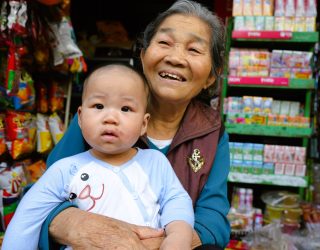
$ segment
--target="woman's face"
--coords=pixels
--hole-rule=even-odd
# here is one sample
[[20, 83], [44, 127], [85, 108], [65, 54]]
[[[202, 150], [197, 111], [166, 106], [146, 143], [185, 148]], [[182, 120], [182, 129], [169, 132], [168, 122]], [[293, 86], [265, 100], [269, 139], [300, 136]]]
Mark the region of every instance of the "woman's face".
[[151, 41], [149, 46], [146, 50], [141, 52], [141, 56], [144, 72], [149, 82], [152, 93], [159, 102], [172, 103], [176, 104], [183, 103], [189, 103], [192, 98], [199, 94], [202, 89], [208, 87], [214, 83], [216, 79], [211, 75], [212, 63], [212, 59], [210, 51], [210, 42], [211, 32], [209, 26], [197, 17], [178, 14], [176, 14], [166, 18], [159, 27]]

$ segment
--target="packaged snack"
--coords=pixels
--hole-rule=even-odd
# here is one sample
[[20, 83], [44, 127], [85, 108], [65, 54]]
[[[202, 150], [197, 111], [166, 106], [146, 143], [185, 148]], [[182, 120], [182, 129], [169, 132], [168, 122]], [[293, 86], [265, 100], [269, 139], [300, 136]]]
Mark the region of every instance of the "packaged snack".
[[283, 0], [276, 0], [275, 3], [275, 11], [274, 16], [279, 17], [284, 17], [285, 15], [285, 1]]
[[266, 16], [264, 17], [265, 19], [265, 30], [269, 31], [274, 30], [274, 17], [272, 16]]
[[242, 9], [243, 11], [243, 1], [245, 0], [233, 0], [233, 8], [232, 15], [235, 16], [242, 16], [243, 14]]
[[271, 113], [273, 98], [271, 97], [262, 97], [262, 111], [264, 114], [268, 114]]
[[6, 151], [6, 147], [5, 134], [5, 115], [4, 113], [0, 113], [0, 156]]
[[264, 146], [264, 150], [263, 161], [268, 163], [271, 162], [276, 162], [275, 155], [275, 145], [273, 145], [265, 144]]
[[305, 20], [305, 24], [306, 30], [304, 31], [308, 32], [312, 32], [316, 31], [316, 17], [306, 17]]
[[275, 17], [274, 26], [274, 30], [277, 31], [283, 31], [285, 27], [285, 17], [283, 16], [277, 16]]
[[245, 16], [245, 22], [246, 30], [251, 31], [255, 30], [255, 17], [253, 16]]
[[275, 100], [273, 100], [272, 105], [272, 109], [271, 113], [274, 114], [280, 114], [280, 111], [281, 101]]
[[251, 96], [243, 96], [242, 100], [243, 102], [243, 112], [246, 113], [251, 113], [253, 110], [253, 97]]
[[26, 168], [27, 172], [30, 177], [30, 182], [33, 183], [37, 181], [42, 175], [45, 171], [46, 169], [46, 165], [44, 161], [42, 159], [31, 164], [26, 166]]
[[274, 174], [278, 175], [279, 173], [279, 175], [283, 175], [285, 170], [285, 163], [277, 163], [279, 162], [275, 163], [274, 168]]
[[57, 144], [62, 137], [64, 133], [64, 127], [61, 118], [56, 114], [58, 113], [54, 113], [49, 116], [49, 129], [53, 139], [54, 144]]
[[291, 101], [290, 104], [289, 112], [289, 116], [298, 116], [299, 114], [300, 104], [299, 102]]
[[235, 16], [234, 19], [234, 30], [246, 30], [245, 21], [245, 17], [243, 16]]
[[280, 111], [280, 115], [289, 115], [290, 106], [290, 102], [288, 101], [281, 101]]
[[295, 23], [295, 17], [291, 16], [287, 17], [285, 17], [285, 21], [284, 28], [285, 31], [294, 31]]
[[316, 0], [306, 0], [306, 16], [309, 17], [316, 17], [317, 15], [317, 9]]
[[285, 0], [285, 16], [288, 17], [294, 17], [295, 15], [295, 0]]
[[49, 130], [48, 117], [48, 116], [38, 113], [37, 114], [37, 152], [42, 153], [46, 153], [50, 151], [52, 149], [53, 145], [50, 132]]
[[295, 16], [298, 17], [305, 17], [306, 13], [305, 8], [305, 1], [303, 0], [296, 0], [296, 7]]
[[274, 0], [263, 0], [263, 16], [273, 16], [274, 12]]
[[305, 164], [306, 158], [306, 148], [304, 147], [295, 147], [294, 162], [297, 164]]
[[255, 0], [243, 0], [243, 15], [246, 16], [253, 16], [253, 6], [252, 2]]
[[262, 1], [264, 0], [253, 0], [253, 15], [256, 16], [262, 16]]
[[306, 165], [304, 164], [295, 164], [295, 171], [294, 175], [299, 176], [305, 176], [306, 174]]
[[306, 31], [306, 18], [304, 17], [295, 17], [294, 22], [294, 31], [297, 32], [302, 32]]
[[262, 113], [262, 97], [254, 96], [253, 99], [253, 113]]
[[284, 174], [287, 175], [294, 175], [295, 171], [295, 164], [290, 163], [286, 163], [285, 165], [285, 169]]

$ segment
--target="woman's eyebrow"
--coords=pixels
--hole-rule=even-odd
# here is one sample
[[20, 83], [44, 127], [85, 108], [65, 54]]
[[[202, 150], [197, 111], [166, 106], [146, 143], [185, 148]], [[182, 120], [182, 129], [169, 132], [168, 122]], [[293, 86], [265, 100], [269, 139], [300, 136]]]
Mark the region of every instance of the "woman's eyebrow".
[[[191, 32], [190, 32], [188, 33], [190, 37], [191, 37], [198, 42], [202, 44], [206, 44], [206, 45], [210, 43], [201, 37]], [[169, 28], [160, 28], [158, 32], [161, 33], [167, 34], [168, 33], [172, 34], [174, 33], [174, 29], [167, 27]]]

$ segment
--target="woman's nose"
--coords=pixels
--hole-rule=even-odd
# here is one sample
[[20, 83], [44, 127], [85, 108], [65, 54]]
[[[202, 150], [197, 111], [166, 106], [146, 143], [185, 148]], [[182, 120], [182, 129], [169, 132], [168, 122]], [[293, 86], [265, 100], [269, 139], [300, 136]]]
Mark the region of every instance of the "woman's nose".
[[185, 52], [182, 46], [180, 45], [174, 45], [176, 46], [172, 46], [172, 47], [168, 54], [165, 58], [165, 61], [174, 65], [185, 65], [187, 61], [186, 62], [186, 57]]

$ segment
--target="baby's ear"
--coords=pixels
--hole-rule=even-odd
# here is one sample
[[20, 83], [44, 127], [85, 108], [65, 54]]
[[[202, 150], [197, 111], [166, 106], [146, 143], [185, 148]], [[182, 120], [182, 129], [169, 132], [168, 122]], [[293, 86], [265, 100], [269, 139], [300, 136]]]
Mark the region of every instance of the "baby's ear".
[[81, 116], [82, 108], [83, 107], [79, 106], [77, 111], [78, 117], [78, 124], [81, 129]]
[[148, 122], [150, 118], [150, 114], [148, 113], [147, 112], [144, 116], [143, 123], [142, 123], [140, 136], [144, 135], [147, 131], [147, 128]]

